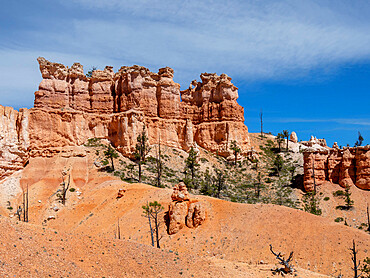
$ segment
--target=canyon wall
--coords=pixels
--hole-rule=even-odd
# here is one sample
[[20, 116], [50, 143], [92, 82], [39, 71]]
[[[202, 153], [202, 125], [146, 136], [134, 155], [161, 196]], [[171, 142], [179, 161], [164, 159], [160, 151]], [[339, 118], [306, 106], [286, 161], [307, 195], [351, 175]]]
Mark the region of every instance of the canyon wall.
[[4, 107], [0, 105], [0, 179], [9, 175], [15, 171], [22, 169], [26, 160], [27, 160], [29, 144], [29, 137], [28, 126], [29, 110], [21, 108], [19, 112], [10, 107]]
[[[201, 74], [201, 82], [193, 81], [188, 89], [181, 92], [179, 84], [173, 81], [173, 70], [168, 67], [159, 69], [158, 73], [154, 73], [141, 66], [122, 67], [115, 74], [110, 66], [102, 70], [93, 71], [91, 77], [85, 77], [82, 65], [76, 63], [70, 68], [58, 63], [52, 63], [42, 58], [38, 58], [43, 79], [36, 94], [33, 113], [38, 118], [37, 113], [43, 114], [50, 113], [46, 118], [54, 118], [54, 125], [40, 123], [43, 134], [50, 132], [56, 135], [63, 133], [60, 129], [66, 130], [60, 139], [52, 138], [51, 143], [58, 146], [68, 143], [79, 144], [91, 136], [108, 138], [123, 154], [128, 155], [134, 150], [138, 133], [146, 126], [150, 144], [156, 144], [161, 137], [161, 144], [186, 150], [196, 143], [206, 149], [224, 156], [230, 155], [229, 144], [234, 140], [238, 143], [245, 155], [250, 149], [248, 130], [244, 123], [244, 110], [237, 102], [238, 94], [237, 89], [231, 82], [231, 78], [224, 74], [220, 75], [205, 73]], [[55, 122], [61, 123], [59, 127]], [[55, 132], [57, 125], [59, 130]]]
[[329, 181], [333, 183], [341, 185], [343, 187], [356, 185], [359, 189], [370, 190], [370, 145], [365, 146], [353, 147], [346, 147], [342, 149], [337, 148], [319, 149], [309, 149], [304, 152], [304, 187], [306, 191], [313, 191], [315, 181], [316, 185], [320, 185], [325, 181]]
[[106, 138], [123, 154], [128, 156], [134, 151], [137, 137], [145, 125], [150, 144], [157, 144], [160, 140], [163, 145], [187, 150], [192, 146], [198, 145], [208, 150], [226, 157], [232, 154], [229, 148], [231, 142], [235, 140], [242, 150], [242, 154], [248, 154], [250, 150], [248, 130], [244, 123], [244, 109], [237, 103], [238, 91], [226, 74], [221, 75], [205, 73], [201, 74], [201, 82], [193, 81], [187, 90], [180, 91], [180, 85], [173, 81], [174, 70], [168, 67], [159, 69], [158, 73], [154, 73], [141, 66], [122, 67], [115, 73], [112, 68], [107, 66], [104, 70], [95, 70], [89, 77], [84, 74], [82, 64], [74, 63], [70, 68], [61, 64], [50, 62], [40, 56], [38, 60], [42, 77], [43, 78], [35, 95], [34, 108], [22, 109], [18, 112], [10, 108], [1, 107], [2, 118], [0, 123], [2, 134], [0, 141], [2, 148], [0, 178], [23, 166], [29, 156], [51, 156], [62, 151], [66, 146], [77, 146], [84, 143], [90, 138]]

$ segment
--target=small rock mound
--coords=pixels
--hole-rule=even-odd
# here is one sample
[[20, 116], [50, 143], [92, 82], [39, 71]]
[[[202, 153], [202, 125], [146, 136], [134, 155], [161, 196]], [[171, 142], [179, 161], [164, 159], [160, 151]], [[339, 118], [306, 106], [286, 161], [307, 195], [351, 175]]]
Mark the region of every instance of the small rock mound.
[[169, 207], [169, 221], [168, 234], [176, 234], [180, 230], [186, 226], [190, 228], [196, 228], [204, 222], [206, 218], [206, 207], [204, 203], [198, 200], [190, 199], [185, 183], [181, 182], [173, 188], [173, 193], [171, 196], [172, 201]]

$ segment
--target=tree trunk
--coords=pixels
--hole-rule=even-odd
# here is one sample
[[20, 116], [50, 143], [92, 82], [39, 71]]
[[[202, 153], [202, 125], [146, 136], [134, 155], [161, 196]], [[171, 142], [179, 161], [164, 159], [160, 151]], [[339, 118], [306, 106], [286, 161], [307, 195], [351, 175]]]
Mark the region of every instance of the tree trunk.
[[141, 162], [140, 160], [138, 164], [139, 168], [139, 184], [141, 181]]
[[27, 221], [26, 220], [26, 209], [25, 198], [25, 194], [24, 190], [22, 191], [23, 197], [23, 222]]
[[153, 231], [151, 223], [150, 214], [149, 210], [150, 210], [149, 204], [147, 203], [148, 212], [147, 213], [149, 225], [150, 229], [151, 237], [152, 246], [154, 247], [154, 238]]
[[368, 227], [367, 231], [370, 232], [370, 220], [369, 211], [369, 207], [367, 204], [367, 213]]
[[26, 222], [28, 222], [28, 207], [29, 201], [28, 188], [28, 184], [27, 186], [27, 191], [26, 195], [27, 193], [26, 200], [26, 209], [27, 207], [26, 212]]
[[115, 169], [114, 166], [113, 157], [111, 157], [112, 171], [116, 170]]
[[358, 268], [360, 264], [360, 262], [357, 262], [357, 255], [358, 251], [356, 251], [355, 241], [353, 239], [353, 248], [350, 248], [350, 249], [352, 252], [352, 259], [354, 266], [353, 268], [354, 272], [354, 278], [358, 278], [361, 276], [358, 273]]
[[286, 150], [287, 152], [288, 150], [288, 148], [289, 136], [287, 136]]
[[263, 138], [263, 115], [262, 108], [260, 112], [260, 116], [261, 130], [261, 141]]
[[193, 188], [194, 186], [194, 175], [195, 177], [194, 172], [194, 168], [191, 168], [192, 182]]
[[156, 212], [155, 217], [155, 222], [156, 232], [156, 236], [157, 248], [160, 248], [159, 239], [160, 241], [159, 236], [159, 230], [158, 219], [158, 215]]

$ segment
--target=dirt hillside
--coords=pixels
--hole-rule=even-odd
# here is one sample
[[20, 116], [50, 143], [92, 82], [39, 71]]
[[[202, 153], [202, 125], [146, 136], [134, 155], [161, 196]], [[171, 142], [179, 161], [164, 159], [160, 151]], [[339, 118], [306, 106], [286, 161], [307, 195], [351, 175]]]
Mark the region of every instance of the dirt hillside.
[[[150, 246], [150, 236], [146, 219], [142, 215], [142, 206], [148, 201], [158, 200], [167, 210], [170, 200], [172, 189], [162, 189], [143, 184], [128, 184], [115, 177], [104, 172], [99, 172], [95, 166], [93, 156], [87, 155], [82, 157], [33, 158], [22, 172], [18, 172], [18, 180], [11, 186], [29, 188], [30, 224], [18, 223], [15, 216], [8, 220], [21, 200], [20, 196], [10, 200], [13, 210], [2, 209], [1, 228], [2, 233], [0, 241], [2, 246], [0, 261], [4, 264], [2, 270], [4, 275], [16, 274], [22, 277], [34, 277], [36, 270], [44, 276], [49, 273], [54, 277], [59, 276], [82, 277], [122, 277], [123, 272], [125, 277], [168, 277], [172, 276], [199, 277], [271, 277], [270, 268], [277, 262], [269, 249], [269, 243], [278, 251], [288, 255], [290, 251], [294, 251], [294, 264], [298, 271], [298, 277], [321, 277], [313, 273], [329, 275], [351, 275], [351, 265], [349, 248], [355, 239], [359, 250], [359, 259], [370, 255], [370, 236], [364, 231], [335, 222], [331, 219], [312, 215], [298, 210], [280, 206], [259, 204], [255, 205], [239, 204], [203, 196], [193, 196], [193, 198], [202, 199], [208, 206], [206, 222], [194, 229], [184, 228], [179, 233], [170, 236], [166, 232], [166, 224], [162, 225], [161, 251]], [[64, 207], [57, 199], [56, 194], [62, 180], [61, 175], [62, 170], [71, 172], [71, 187], [76, 191], [67, 193], [67, 201]], [[117, 192], [123, 187], [127, 190], [122, 198], [117, 199]], [[121, 240], [116, 239], [118, 220], [120, 224]], [[6, 188], [4, 181], [0, 188]]]

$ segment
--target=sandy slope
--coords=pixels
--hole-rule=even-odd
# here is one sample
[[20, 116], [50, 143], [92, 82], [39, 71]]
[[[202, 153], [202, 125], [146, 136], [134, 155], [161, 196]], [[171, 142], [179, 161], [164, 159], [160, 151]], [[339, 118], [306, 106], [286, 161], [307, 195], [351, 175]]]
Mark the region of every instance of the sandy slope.
[[[183, 271], [182, 276], [208, 277], [212, 276], [235, 277], [271, 277], [270, 265], [256, 265], [261, 261], [274, 265], [275, 259], [269, 251], [269, 243], [277, 250], [287, 254], [294, 250], [294, 263], [298, 269], [298, 277], [319, 277], [301, 268], [328, 275], [341, 272], [348, 276], [350, 272], [350, 254], [348, 250], [354, 238], [360, 250], [359, 257], [369, 256], [370, 248], [370, 236], [362, 231], [339, 224], [334, 221], [289, 208], [272, 205], [255, 205], [237, 204], [202, 196], [194, 196], [203, 200], [209, 205], [208, 218], [203, 225], [195, 229], [185, 228], [175, 235], [168, 236], [163, 225], [161, 244], [165, 251], [157, 250], [151, 247], [146, 219], [142, 215], [141, 206], [151, 200], [158, 200], [167, 208], [172, 190], [155, 188], [144, 184], [126, 184], [114, 177], [98, 171], [94, 168], [92, 158], [87, 157], [69, 158], [58, 157], [50, 159], [40, 158], [32, 159], [22, 174], [21, 185], [28, 184], [30, 189], [30, 222], [39, 226], [50, 216], [55, 216], [55, 220], [45, 221], [46, 232], [56, 238], [50, 242], [45, 236], [35, 236], [25, 248], [25, 252], [14, 251], [26, 261], [27, 253], [33, 258], [29, 263], [53, 273], [53, 277], [60, 271], [80, 272], [93, 277], [120, 277], [120, 271], [126, 271], [126, 276], [141, 276], [140, 270], [146, 275], [168, 277]], [[9, 251], [21, 232], [26, 239], [37, 227], [23, 224], [15, 225], [1, 219], [2, 230], [14, 230], [15, 235], [1, 236], [1, 244]], [[54, 195], [61, 181], [61, 170], [72, 168], [72, 186], [82, 193], [79, 197], [77, 192], [68, 193], [68, 199], [65, 207], [58, 203]], [[66, 251], [60, 252], [61, 259], [45, 255], [40, 248], [46, 245], [53, 249], [62, 246]], [[123, 240], [114, 240], [119, 218]], [[124, 186], [127, 190], [124, 197], [116, 200], [117, 191]], [[98, 261], [102, 272], [96, 272], [97, 266], [92, 267], [87, 262]], [[68, 232], [69, 244], [59, 242], [63, 234]], [[7, 273], [13, 273], [16, 261], [11, 262]], [[2, 251], [0, 261], [6, 261], [4, 251]], [[146, 263], [138, 264], [136, 258], [142, 258]], [[58, 234], [48, 231], [49, 228], [57, 230]], [[48, 259], [53, 259], [55, 263], [47, 263]], [[106, 256], [108, 250], [112, 251], [112, 255]], [[84, 262], [79, 262], [79, 257], [84, 257]], [[113, 248], [112, 243], [116, 244], [120, 248]], [[77, 274], [70, 277], [84, 277]], [[54, 211], [55, 205], [60, 210]]]

